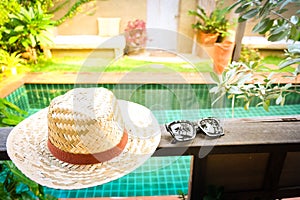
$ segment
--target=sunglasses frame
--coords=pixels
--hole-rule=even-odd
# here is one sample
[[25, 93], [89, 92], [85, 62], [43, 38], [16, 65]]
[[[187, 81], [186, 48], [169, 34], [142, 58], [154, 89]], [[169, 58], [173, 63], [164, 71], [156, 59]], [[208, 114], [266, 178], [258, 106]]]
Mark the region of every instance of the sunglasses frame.
[[[179, 142], [184, 142], [189, 141], [194, 139], [198, 133], [202, 133], [207, 136], [211, 138], [214, 138], [219, 137], [224, 135], [223, 129], [221, 125], [220, 126], [220, 122], [218, 119], [211, 117], [207, 117], [209, 118], [203, 118], [199, 120], [196, 122], [194, 122], [186, 120], [179, 120], [164, 124], [166, 129], [168, 133], [169, 132], [174, 139]], [[182, 136], [183, 138], [182, 140], [178, 139], [171, 128], [171, 126], [175, 125], [176, 124], [181, 124], [179, 123], [184, 123], [188, 124], [193, 127], [193, 135], [192, 137], [187, 139]], [[217, 133], [218, 134], [213, 134], [204, 128], [201, 122], [207, 122], [205, 121], [216, 123], [217, 125], [217, 126], [213, 126], [214, 124], [210, 123], [206, 123], [205, 125], [210, 124], [211, 127], [212, 125], [215, 133], [216, 131]], [[218, 130], [215, 129], [217, 128]]]
[[[165, 124], [165, 126], [166, 130], [170, 133], [173, 138], [177, 141], [183, 142], [192, 140], [196, 137], [197, 131], [195, 128], [195, 126], [197, 126], [196, 124], [190, 121], [186, 120], [177, 120], [179, 121], [174, 121], [167, 124]], [[192, 137], [188, 139], [178, 140], [176, 136], [173, 131], [172, 132], [171, 126], [175, 124], [179, 124], [177, 123], [185, 123], [191, 125], [193, 128], [193, 137]]]
[[[220, 125], [220, 121], [218, 119], [211, 117], [206, 117], [208, 118], [203, 118], [197, 122], [198, 127], [201, 129], [204, 134], [210, 137], [219, 137], [224, 135], [223, 127]], [[201, 122], [203, 122], [204, 121], [213, 121], [218, 124], [217, 125], [217, 127], [218, 128], [220, 129], [218, 130], [215, 129], [216, 127], [214, 127], [214, 132], [217, 132], [217, 134], [212, 134], [206, 130], [201, 126]]]

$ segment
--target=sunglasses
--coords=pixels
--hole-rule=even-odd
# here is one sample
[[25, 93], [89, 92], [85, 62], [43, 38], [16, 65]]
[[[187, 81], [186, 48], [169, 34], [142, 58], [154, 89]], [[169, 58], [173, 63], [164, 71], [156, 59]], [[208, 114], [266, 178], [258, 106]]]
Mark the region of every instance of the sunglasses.
[[194, 139], [198, 133], [202, 133], [210, 137], [219, 137], [224, 135], [223, 129], [218, 119], [210, 117], [208, 118], [204, 118], [198, 121], [194, 122], [186, 120], [180, 120], [165, 124], [166, 129], [171, 135], [175, 140], [180, 142], [189, 141]]

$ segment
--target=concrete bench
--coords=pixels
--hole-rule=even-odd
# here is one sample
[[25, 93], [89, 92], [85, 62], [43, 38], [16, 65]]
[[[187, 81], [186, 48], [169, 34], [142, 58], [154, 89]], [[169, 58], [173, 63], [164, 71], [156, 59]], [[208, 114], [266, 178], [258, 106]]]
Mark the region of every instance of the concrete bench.
[[[268, 41], [267, 38], [260, 36], [244, 36], [242, 40], [242, 44], [247, 46], [247, 47], [259, 49], [265, 49], [276, 50], [280, 50], [287, 49], [287, 47], [289, 44], [293, 44], [293, 41], [291, 40], [287, 40], [289, 41], [284, 40], [273, 42]], [[298, 41], [294, 44], [296, 44], [300, 45], [300, 42]]]
[[[111, 55], [108, 54], [107, 51], [111, 51], [114, 58], [118, 57], [122, 55], [126, 44], [125, 37], [121, 35], [110, 37], [103, 37], [95, 35], [59, 35], [54, 37], [53, 44], [49, 48], [54, 56], [74, 56], [74, 54], [80, 54], [89, 53], [102, 50], [102, 53], [106, 51], [102, 56], [106, 57]], [[100, 56], [102, 54], [96, 54]]]

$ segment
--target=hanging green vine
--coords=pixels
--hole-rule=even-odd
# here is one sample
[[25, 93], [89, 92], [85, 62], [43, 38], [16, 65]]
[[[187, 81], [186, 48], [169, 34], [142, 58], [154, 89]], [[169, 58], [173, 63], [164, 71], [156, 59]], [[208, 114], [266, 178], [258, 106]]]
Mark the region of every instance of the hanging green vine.
[[[80, 11], [80, 7], [84, 4], [95, 0], [78, 0], [63, 17], [55, 21], [55, 26], [57, 26], [61, 24], [68, 19], [73, 17], [74, 16]], [[70, 0], [68, 0], [66, 1], [60, 5], [55, 9], [52, 11], [50, 12], [57, 12], [57, 10], [59, 10]]]

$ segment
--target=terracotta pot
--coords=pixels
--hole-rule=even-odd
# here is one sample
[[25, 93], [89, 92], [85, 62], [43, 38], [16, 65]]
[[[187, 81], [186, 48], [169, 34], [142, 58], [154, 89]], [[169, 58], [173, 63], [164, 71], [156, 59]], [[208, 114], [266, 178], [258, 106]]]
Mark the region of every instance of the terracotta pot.
[[203, 45], [213, 45], [217, 40], [219, 34], [217, 33], [207, 33], [200, 31], [198, 31], [197, 38], [198, 43], [202, 44]]
[[213, 56], [214, 66], [214, 70], [217, 74], [221, 74], [224, 70], [224, 69], [229, 63], [230, 59], [231, 59], [234, 47], [234, 42], [229, 41], [225, 41], [221, 43], [215, 43], [214, 46], [214, 52]]
[[139, 48], [128, 46], [127, 49], [127, 55], [135, 55], [144, 54], [145, 52], [145, 48]]

